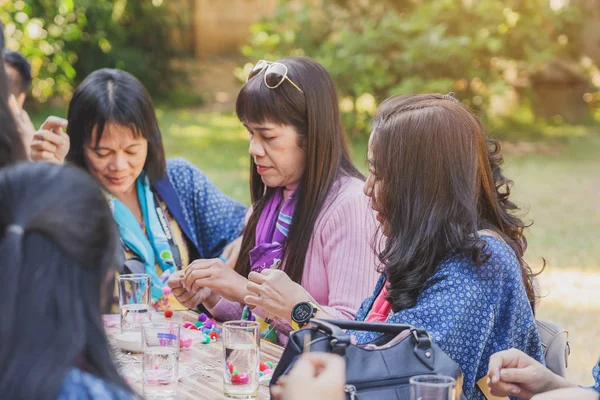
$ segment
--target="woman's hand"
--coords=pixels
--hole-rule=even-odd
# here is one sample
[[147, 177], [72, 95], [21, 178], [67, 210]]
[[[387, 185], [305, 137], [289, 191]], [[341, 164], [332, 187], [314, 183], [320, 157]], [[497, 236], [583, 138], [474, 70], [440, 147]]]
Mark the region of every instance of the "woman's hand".
[[192, 309], [196, 307], [200, 304], [204, 304], [208, 308], [213, 308], [220, 299], [218, 294], [207, 288], [202, 288], [196, 292], [187, 291], [183, 286], [184, 277], [185, 277], [184, 271], [178, 271], [170, 276], [167, 283], [170, 288], [172, 293], [179, 303], [188, 308]]
[[185, 276], [183, 282], [183, 286], [188, 292], [195, 293], [206, 287], [217, 293], [221, 296], [231, 301], [242, 303], [245, 295], [247, 294], [246, 285], [247, 279], [240, 275], [228, 265], [219, 259], [203, 259], [194, 261], [184, 270]]
[[522, 399], [528, 399], [537, 394], [561, 388], [576, 386], [563, 378], [555, 374], [538, 362], [524, 353], [516, 349], [511, 349], [493, 354], [490, 359], [488, 371], [488, 384], [493, 395], [501, 397], [508, 396], [513, 396]]
[[288, 376], [283, 376], [278, 380], [278, 384], [271, 389], [271, 393], [276, 400], [301, 400], [305, 399], [318, 400], [341, 400], [345, 399], [345, 394], [344, 390], [345, 382], [345, 364], [343, 358], [333, 354], [318, 352], [306, 353], [301, 356], [291, 371]]
[[234, 268], [238, 258], [242, 244], [243, 236], [240, 236], [225, 247], [222, 253], [222, 257], [226, 258], [226, 263], [232, 268]]
[[35, 161], [48, 161], [58, 163], [63, 163], [70, 148], [70, 143], [69, 136], [63, 130], [67, 125], [67, 120], [54, 116], [50, 116], [42, 125], [40, 129], [33, 135], [33, 139], [31, 143], [31, 159]]
[[291, 321], [291, 315], [292, 309], [296, 304], [306, 301], [314, 301], [311, 295], [300, 285], [292, 281], [286, 273], [280, 270], [274, 269], [265, 269], [261, 273], [251, 272], [248, 277], [247, 289], [249, 293], [244, 299], [245, 303], [251, 306], [261, 307], [269, 316], [282, 320]]

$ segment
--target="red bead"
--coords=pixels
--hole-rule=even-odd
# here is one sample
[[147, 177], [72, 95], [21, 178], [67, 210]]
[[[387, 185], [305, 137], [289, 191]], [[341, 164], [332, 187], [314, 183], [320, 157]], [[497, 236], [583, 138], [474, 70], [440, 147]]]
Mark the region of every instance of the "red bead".
[[188, 329], [193, 330], [197, 330], [195, 331], [199, 330], [195, 325], [190, 325]]
[[229, 363], [229, 364], [228, 368], [230, 373], [233, 374], [234, 368], [233, 364]]
[[209, 333], [209, 337], [213, 340], [217, 340], [217, 339], [219, 336], [217, 332], [213, 331]]
[[243, 384], [243, 383], [242, 379], [240, 375], [233, 375], [231, 378], [231, 383], [234, 385], [239, 385]]
[[267, 365], [263, 362], [262, 361], [259, 365], [259, 369], [262, 373], [263, 372], [270, 367], [267, 366], [269, 365]]
[[164, 316], [167, 318], [171, 318], [173, 315], [173, 311], [169, 309], [168, 309], [164, 311]]

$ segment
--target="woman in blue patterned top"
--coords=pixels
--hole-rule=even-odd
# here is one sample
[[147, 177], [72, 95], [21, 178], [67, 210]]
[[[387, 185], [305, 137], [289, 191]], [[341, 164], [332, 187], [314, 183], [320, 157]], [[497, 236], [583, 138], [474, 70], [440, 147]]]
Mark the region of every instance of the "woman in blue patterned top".
[[[484, 399], [484, 395], [477, 387], [478, 381], [485, 377], [490, 356], [496, 351], [516, 347], [542, 362], [542, 351], [533, 313], [535, 299], [531, 271], [522, 258], [527, 244], [523, 235], [524, 223], [513, 214], [519, 209], [509, 200], [510, 182], [501, 174], [499, 145], [486, 136], [480, 123], [467, 107], [460, 103], [451, 95], [418, 95], [394, 97], [381, 104], [374, 120], [369, 145], [370, 175], [365, 185], [365, 193], [371, 197], [385, 240], [378, 244], [381, 276], [371, 297], [365, 300], [355, 318], [361, 320], [407, 324], [425, 328], [441, 348], [460, 365], [464, 374], [463, 392], [468, 399]], [[375, 340], [378, 334], [370, 332], [354, 332], [359, 344]]]
[[136, 397], [120, 375], [112, 359], [100, 312], [109, 306], [116, 266], [124, 261], [115, 224], [106, 201], [97, 184], [86, 174], [72, 167], [62, 167], [46, 163], [22, 163], [0, 170], [0, 268], [4, 277], [0, 281], [3, 309], [0, 319], [0, 366], [0, 395], [1, 399], [72, 400], [131, 400]]
[[226, 246], [240, 235], [246, 208], [222, 193], [201, 171], [186, 160], [180, 159], [165, 160], [164, 148], [151, 98], [141, 83], [129, 73], [114, 69], [101, 69], [90, 74], [75, 91], [69, 106], [67, 131], [63, 134], [62, 127], [67, 121], [51, 116], [36, 134], [32, 144], [32, 157], [39, 160], [66, 160], [88, 171], [103, 187], [119, 228], [127, 259], [124, 271], [128, 273], [147, 273], [151, 275], [152, 287], [152, 303], [155, 309], [185, 309], [187, 302], [180, 304], [171, 293], [166, 283], [171, 274], [186, 267], [195, 259], [218, 258]]

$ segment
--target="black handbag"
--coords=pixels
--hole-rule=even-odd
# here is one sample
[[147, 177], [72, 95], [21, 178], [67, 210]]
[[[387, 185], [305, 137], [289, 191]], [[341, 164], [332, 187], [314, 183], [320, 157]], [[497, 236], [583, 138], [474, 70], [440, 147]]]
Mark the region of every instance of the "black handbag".
[[[408, 325], [313, 319], [310, 327], [290, 333], [289, 341], [272, 376], [271, 385], [275, 385], [280, 376], [287, 374], [303, 351], [305, 344], [305, 335], [310, 335], [310, 351], [334, 353], [344, 357], [346, 362], [346, 380], [345, 391], [349, 400], [410, 400], [410, 377], [417, 375], [438, 374], [453, 377], [456, 381], [456, 399], [462, 399], [462, 372], [457, 363], [452, 360], [432, 341], [430, 336], [425, 330]], [[379, 332], [383, 334], [376, 341], [366, 344], [352, 345], [350, 336], [344, 333], [343, 329]], [[404, 332], [405, 338], [398, 337]]]

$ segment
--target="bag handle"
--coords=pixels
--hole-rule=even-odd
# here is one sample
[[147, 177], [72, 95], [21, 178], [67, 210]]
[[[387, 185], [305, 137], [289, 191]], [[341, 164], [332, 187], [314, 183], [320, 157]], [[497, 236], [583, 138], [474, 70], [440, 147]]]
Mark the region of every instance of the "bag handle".
[[414, 329], [412, 325], [402, 324], [372, 323], [369, 322], [357, 321], [335, 320], [319, 319], [311, 319], [311, 323], [315, 325], [325, 332], [334, 336], [337, 334], [344, 334], [340, 329], [349, 330], [369, 331], [390, 334], [399, 334], [404, 331]]

